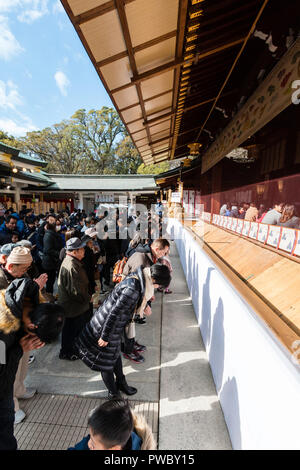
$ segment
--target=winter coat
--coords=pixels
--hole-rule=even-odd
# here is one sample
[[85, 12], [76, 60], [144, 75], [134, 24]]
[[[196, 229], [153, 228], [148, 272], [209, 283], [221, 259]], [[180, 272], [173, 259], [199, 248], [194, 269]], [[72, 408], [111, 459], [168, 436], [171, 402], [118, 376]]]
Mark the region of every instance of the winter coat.
[[88, 291], [89, 289], [89, 282], [82, 262], [67, 254], [62, 263], [58, 278], [58, 302], [65, 310], [65, 316], [74, 318], [88, 311], [91, 297]]
[[95, 280], [95, 272], [96, 258], [92, 249], [91, 249], [87, 246], [85, 246], [85, 255], [82, 261], [85, 270], [89, 281], [89, 294], [92, 295], [95, 293], [95, 289], [96, 285]]
[[[116, 286], [105, 301], [96, 312], [90, 321], [84, 328], [75, 342], [79, 356], [82, 360], [90, 369], [98, 371], [112, 371], [117, 360], [120, 354], [121, 344], [121, 337], [125, 326], [131, 319], [137, 306], [141, 303], [145, 289], [145, 282], [141, 267], [136, 272], [131, 274]], [[101, 338], [109, 344], [105, 347], [100, 347], [97, 341]]]
[[20, 360], [23, 354], [23, 350], [19, 343], [20, 339], [26, 334], [23, 329], [22, 324], [22, 320], [23, 304], [25, 297], [29, 297], [33, 304], [39, 304], [39, 289], [37, 284], [33, 281], [29, 279], [24, 279], [20, 278], [12, 281], [8, 288], [0, 290], [0, 359], [3, 359], [3, 354], [6, 361], [0, 360], [0, 399], [5, 398], [12, 394], [15, 378]]
[[4, 221], [0, 228], [0, 234], [1, 244], [3, 245], [11, 242], [13, 231], [7, 228], [5, 223]]
[[43, 241], [43, 252], [42, 265], [43, 269], [47, 271], [56, 270], [59, 264], [59, 253], [62, 247], [62, 242], [61, 238], [57, 233], [50, 230], [46, 230]]
[[0, 266], [0, 290], [2, 289], [6, 289], [9, 285], [15, 278], [7, 271], [5, 270], [3, 266]]
[[[147, 423], [143, 415], [135, 415], [132, 411], [134, 426], [134, 430], [131, 434], [130, 438], [123, 450], [156, 450], [156, 444], [151, 429]], [[88, 442], [90, 438], [89, 434], [73, 447], [72, 447], [67, 450], [90, 450], [88, 446]]]
[[154, 264], [152, 252], [151, 251], [149, 247], [149, 251], [145, 252], [140, 252], [136, 251], [128, 260], [125, 266], [123, 271], [123, 275], [126, 276], [130, 273], [135, 271], [140, 267], [144, 268], [145, 267], [150, 267]]
[[244, 220], [249, 221], [256, 221], [258, 214], [258, 209], [255, 207], [249, 207], [246, 212], [245, 215]]

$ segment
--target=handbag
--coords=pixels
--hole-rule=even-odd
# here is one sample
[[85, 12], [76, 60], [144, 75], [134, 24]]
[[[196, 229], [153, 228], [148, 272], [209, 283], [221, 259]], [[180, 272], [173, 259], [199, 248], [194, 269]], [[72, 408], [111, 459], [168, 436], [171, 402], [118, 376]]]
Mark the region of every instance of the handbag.
[[131, 322], [126, 325], [125, 328], [125, 332], [127, 339], [131, 339], [135, 338], [135, 324], [134, 319], [135, 311], [132, 319]]
[[[135, 338], [136, 334], [135, 333], [135, 324], [134, 319], [137, 309], [137, 307], [135, 307], [130, 323], [127, 324], [124, 329], [127, 339], [131, 339]], [[137, 279], [139, 278], [135, 275], [133, 275], [133, 277]]]

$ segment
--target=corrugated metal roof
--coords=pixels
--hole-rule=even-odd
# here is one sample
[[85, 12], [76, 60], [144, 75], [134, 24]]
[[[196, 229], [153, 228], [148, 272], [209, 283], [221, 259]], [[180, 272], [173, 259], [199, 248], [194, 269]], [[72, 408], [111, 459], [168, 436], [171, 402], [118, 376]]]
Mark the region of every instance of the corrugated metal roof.
[[127, 191], [150, 190], [156, 190], [158, 188], [152, 175], [52, 175], [47, 176], [54, 182], [49, 189], [53, 190], [84, 191]]

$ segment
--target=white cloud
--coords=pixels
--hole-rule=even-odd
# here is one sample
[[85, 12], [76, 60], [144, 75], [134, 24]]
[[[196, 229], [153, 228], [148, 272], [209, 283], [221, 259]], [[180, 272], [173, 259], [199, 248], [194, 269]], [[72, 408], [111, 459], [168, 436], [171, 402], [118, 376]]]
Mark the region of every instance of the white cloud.
[[8, 12], [15, 8], [20, 6], [20, 0], [0, 0], [0, 12]]
[[0, 119], [0, 129], [7, 133], [16, 137], [24, 136], [27, 132], [35, 131], [38, 130], [36, 126], [34, 126], [30, 119], [26, 117], [23, 122], [19, 121], [20, 122], [17, 122], [11, 119], [7, 118]]
[[53, 8], [52, 10], [54, 14], [59, 13], [64, 13], [65, 10], [64, 9], [60, 1], [61, 0], [57, 0], [55, 4], [54, 3]]
[[48, 0], [0, 0], [0, 13], [8, 13], [12, 11], [16, 10], [18, 14], [17, 18], [21, 22], [29, 23], [29, 24], [45, 15], [45, 14], [49, 13], [48, 6]]
[[63, 72], [59, 71], [57, 71], [54, 76], [56, 83], [59, 89], [63, 96], [67, 96], [67, 88], [70, 84], [70, 82], [67, 77]]
[[3, 59], [7, 61], [11, 59], [20, 53], [24, 50], [19, 43], [9, 28], [7, 18], [3, 16], [0, 16], [0, 59]]
[[10, 81], [6, 83], [0, 80], [0, 108], [6, 109], [8, 108], [14, 110], [17, 108], [15, 107], [22, 105], [23, 103], [22, 97], [19, 94], [17, 85]]
[[48, 4], [48, 0], [23, 0], [21, 3], [22, 6], [28, 5], [29, 8], [24, 9], [17, 17], [20, 22], [24, 22], [30, 24], [36, 20], [40, 18], [49, 12], [47, 5]]

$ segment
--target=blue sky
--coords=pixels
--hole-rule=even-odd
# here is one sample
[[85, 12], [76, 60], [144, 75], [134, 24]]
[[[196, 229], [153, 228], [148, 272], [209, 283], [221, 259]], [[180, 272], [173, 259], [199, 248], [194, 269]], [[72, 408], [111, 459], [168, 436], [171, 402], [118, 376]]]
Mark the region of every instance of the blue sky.
[[0, 129], [5, 131], [14, 136], [22, 136], [28, 131], [39, 130], [69, 118], [78, 109], [99, 109], [103, 106], [112, 106], [110, 99], [104, 88], [73, 27], [59, 0], [0, 0]]

